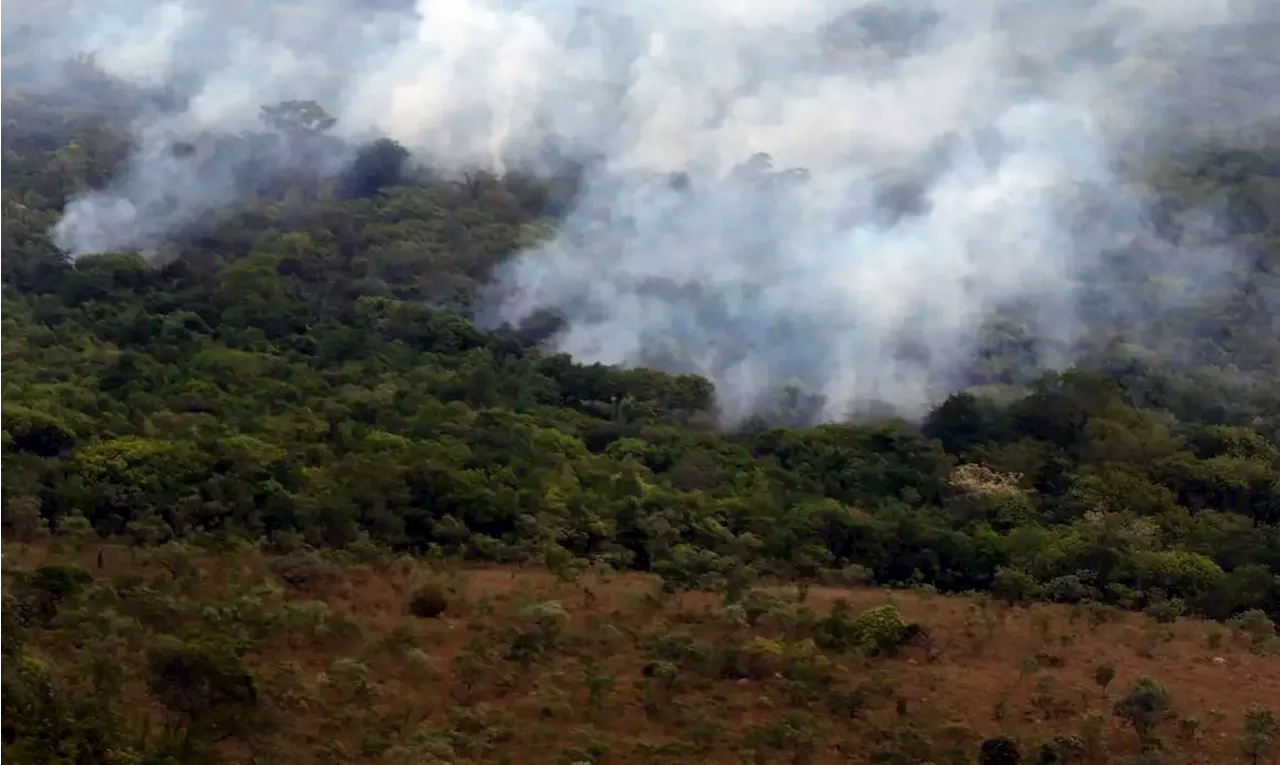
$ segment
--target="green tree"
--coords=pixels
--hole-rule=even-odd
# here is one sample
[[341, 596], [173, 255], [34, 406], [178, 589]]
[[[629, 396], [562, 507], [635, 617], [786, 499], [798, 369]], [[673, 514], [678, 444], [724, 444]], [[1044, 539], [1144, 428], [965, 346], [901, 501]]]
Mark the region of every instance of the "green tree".
[[1162, 684], [1150, 678], [1140, 676], [1134, 682], [1129, 692], [1115, 703], [1114, 714], [1132, 726], [1144, 750], [1159, 748], [1160, 743], [1156, 734], [1160, 725], [1174, 716], [1171, 696]]
[[188, 643], [166, 637], [149, 648], [147, 659], [147, 686], [169, 714], [165, 725], [166, 733], [176, 745], [175, 753], [183, 763], [211, 757], [210, 746], [225, 739], [249, 734], [255, 719], [258, 697], [254, 680], [234, 651], [224, 644], [210, 640]]
[[1280, 722], [1271, 710], [1259, 707], [1252, 707], [1246, 713], [1243, 728], [1239, 738], [1240, 752], [1251, 765], [1256, 765], [1273, 760], [1280, 751]]

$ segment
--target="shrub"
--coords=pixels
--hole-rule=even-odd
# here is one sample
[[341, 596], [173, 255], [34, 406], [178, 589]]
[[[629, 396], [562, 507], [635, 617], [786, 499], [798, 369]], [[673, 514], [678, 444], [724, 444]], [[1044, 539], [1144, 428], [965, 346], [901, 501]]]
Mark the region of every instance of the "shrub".
[[1173, 716], [1172, 701], [1169, 692], [1158, 682], [1150, 678], [1140, 677], [1136, 681], [1127, 695], [1116, 701], [1114, 711], [1116, 716], [1130, 723], [1136, 732], [1144, 750], [1158, 748], [1155, 732], [1159, 725]]
[[1227, 623], [1240, 634], [1249, 636], [1254, 646], [1261, 645], [1276, 635], [1276, 627], [1264, 611], [1257, 609], [1242, 612]]
[[413, 594], [410, 600], [409, 609], [413, 615], [422, 618], [435, 618], [441, 616], [447, 609], [449, 600], [446, 590], [437, 583], [428, 583], [418, 588]]
[[818, 621], [813, 630], [815, 640], [818, 646], [824, 650], [845, 651], [853, 649], [860, 645], [861, 637], [854, 618], [852, 616], [852, 610], [846, 599], [839, 598], [832, 604], [829, 614]]
[[1021, 761], [1021, 754], [1018, 744], [1007, 736], [1001, 736], [983, 741], [980, 747], [979, 758], [980, 765], [1018, 765]]
[[281, 557], [272, 559], [269, 565], [270, 570], [285, 584], [296, 591], [317, 594], [321, 593], [340, 579], [343, 573], [337, 566], [314, 551], [297, 551]]
[[79, 595], [92, 580], [92, 575], [77, 566], [71, 565], [43, 565], [26, 575], [23, 579], [26, 591], [22, 600], [24, 609], [38, 620], [44, 622], [51, 620], [57, 612], [61, 604]]
[[748, 641], [743, 650], [743, 657], [745, 661], [746, 675], [752, 679], [759, 680], [765, 679], [777, 672], [782, 668], [785, 650], [780, 642], [761, 637], [755, 637]]
[[1185, 610], [1185, 603], [1180, 599], [1174, 598], [1156, 602], [1149, 605], [1143, 610], [1145, 614], [1159, 623], [1165, 624], [1174, 623]]
[[1114, 679], [1116, 674], [1115, 666], [1110, 663], [1104, 663], [1099, 665], [1095, 668], [1093, 677], [1096, 684], [1105, 692], [1107, 688]]
[[1024, 603], [1038, 598], [1043, 595], [1043, 587], [1033, 578], [1021, 570], [1003, 567], [999, 567], [996, 572], [992, 588], [993, 593], [996, 598], [1007, 603]]
[[535, 628], [543, 643], [549, 646], [555, 642], [569, 621], [569, 614], [559, 602], [553, 601], [544, 601], [529, 605], [521, 610], [520, 617]]
[[73, 565], [61, 565], [51, 564], [38, 567], [25, 578], [26, 585], [32, 589], [58, 601], [70, 599], [81, 592], [87, 583], [92, 582], [92, 576], [80, 567]]
[[871, 608], [861, 613], [854, 623], [861, 643], [879, 653], [893, 653], [906, 641], [907, 629], [896, 606], [888, 604]]

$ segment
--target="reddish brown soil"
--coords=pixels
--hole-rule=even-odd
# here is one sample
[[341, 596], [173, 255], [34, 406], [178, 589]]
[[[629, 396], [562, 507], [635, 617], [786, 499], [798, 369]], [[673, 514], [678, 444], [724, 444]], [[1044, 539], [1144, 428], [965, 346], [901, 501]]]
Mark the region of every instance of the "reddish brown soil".
[[[280, 722], [292, 763], [325, 762], [320, 750], [340, 745], [352, 762], [397, 762], [391, 750], [367, 758], [359, 753], [373, 723], [395, 742], [410, 739], [414, 730], [443, 729], [463, 710], [494, 730], [506, 727], [508, 738], [488, 733], [490, 744], [469, 754], [469, 761], [572, 765], [567, 749], [589, 737], [604, 746], [601, 763], [684, 762], [743, 763], [748, 732], [796, 713], [780, 679], [740, 680], [693, 676], [682, 680], [656, 720], [646, 710], [644, 635], [659, 632], [662, 622], [712, 644], [731, 630], [718, 595], [694, 593], [660, 599], [653, 579], [635, 574], [587, 576], [572, 584], [540, 570], [450, 568], [431, 572], [424, 563], [404, 561], [345, 569], [342, 580], [319, 594], [289, 593], [291, 600], [317, 598], [358, 625], [359, 636], [327, 644], [305, 635], [277, 636], [262, 643], [249, 659], [259, 670], [281, 661], [297, 662], [304, 680], [317, 681], [336, 657], [355, 657], [366, 665], [376, 697], [356, 705], [317, 689], [313, 707], [294, 711]], [[840, 597], [857, 610], [890, 602], [933, 635], [932, 649], [914, 645], [892, 659], [830, 655], [841, 686], [879, 676], [896, 684], [860, 721], [831, 714], [822, 702], [811, 705], [807, 719], [817, 742], [809, 749], [787, 745], [762, 755], [760, 762], [865, 762], [883, 739], [905, 724], [928, 733], [940, 764], [964, 751], [973, 763], [981, 739], [1003, 733], [1030, 747], [1061, 735], [1085, 736], [1089, 715], [1099, 715], [1105, 753], [1087, 761], [1103, 762], [1138, 751], [1136, 735], [1113, 711], [1114, 703], [1140, 675], [1156, 678], [1171, 692], [1177, 716], [1162, 726], [1160, 737], [1180, 761], [1217, 765], [1238, 761], [1238, 737], [1245, 711], [1255, 704], [1280, 708], [1280, 658], [1254, 655], [1246, 638], [1220, 625], [1185, 619], [1162, 625], [1142, 615], [1056, 606], [1006, 607], [977, 598], [942, 596], [924, 591], [812, 588], [803, 606], [822, 614]], [[559, 601], [572, 617], [552, 657], [527, 668], [501, 658], [524, 603]], [[262, 554], [250, 552], [217, 558], [199, 556], [200, 580], [194, 599], [218, 599], [227, 589], [270, 578]], [[445, 615], [435, 619], [417, 619], [406, 611], [409, 594], [428, 577], [455, 590]], [[493, 654], [470, 694], [463, 689], [456, 660], [477, 639]], [[720, 730], [716, 742], [694, 757], [668, 746], [691, 739], [690, 719]], [[165, 569], [111, 548], [102, 575], [129, 570], [155, 577]], [[584, 674], [589, 663], [615, 679], [598, 709], [592, 711]], [[429, 657], [429, 677], [385, 644], [393, 632]], [[6, 568], [35, 565], [50, 558], [49, 551], [6, 549]], [[1105, 693], [1094, 680], [1095, 669], [1107, 662], [1117, 671]], [[81, 565], [96, 573], [96, 553], [81, 553]]]

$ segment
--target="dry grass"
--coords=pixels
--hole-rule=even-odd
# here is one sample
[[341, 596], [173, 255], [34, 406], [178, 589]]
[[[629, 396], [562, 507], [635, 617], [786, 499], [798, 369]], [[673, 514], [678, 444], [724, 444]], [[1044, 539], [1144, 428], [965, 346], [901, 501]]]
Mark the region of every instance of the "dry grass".
[[[944, 596], [922, 591], [812, 588], [802, 606], [823, 615], [839, 597], [858, 610], [890, 602], [933, 635], [930, 647], [911, 646], [893, 658], [830, 653], [835, 688], [878, 687], [881, 693], [858, 720], [830, 709], [828, 689], [798, 702], [796, 684], [779, 675], [751, 681], [682, 670], [665, 696], [659, 679], [645, 675], [654, 658], [644, 647], [646, 637], [681, 631], [713, 648], [736, 629], [719, 596], [695, 592], [663, 598], [651, 577], [635, 574], [588, 574], [572, 583], [538, 570], [437, 568], [404, 559], [344, 569], [341, 578], [314, 593], [289, 591], [288, 601], [318, 600], [359, 627], [359, 635], [320, 639], [308, 634], [279, 634], [261, 641], [249, 657], [263, 677], [290, 661], [304, 701], [274, 719], [292, 762], [436, 762], [425, 755], [449, 741], [456, 761], [525, 763], [758, 762], [863, 762], [908, 725], [930, 739], [934, 762], [973, 761], [982, 738], [1006, 733], [1029, 748], [1061, 735], [1073, 735], [1106, 751], [1083, 761], [1107, 762], [1138, 750], [1135, 733], [1111, 713], [1115, 701], [1140, 675], [1156, 678], [1170, 690], [1177, 715], [1160, 734], [1176, 761], [1216, 764], [1237, 761], [1237, 738], [1245, 711], [1253, 704], [1280, 706], [1280, 660], [1251, 654], [1247, 641], [1221, 626], [1187, 619], [1163, 625], [1141, 615], [1078, 607], [1007, 608], [982, 599]], [[214, 600], [271, 577], [269, 559], [251, 552], [216, 558], [201, 555], [186, 591], [193, 600]], [[557, 600], [570, 617], [553, 650], [527, 665], [503, 658], [515, 630], [531, 630], [526, 605]], [[131, 573], [163, 578], [165, 568], [122, 549], [109, 549], [98, 572], [96, 552], [82, 553], [80, 563], [100, 577]], [[415, 588], [429, 579], [451, 590], [449, 609], [438, 619], [410, 616], [407, 604]], [[322, 683], [335, 658], [352, 657], [367, 669], [368, 697]], [[6, 548], [6, 567], [28, 567], [52, 559], [49, 550]], [[1100, 664], [1113, 664], [1116, 676], [1105, 692], [1093, 679]], [[588, 673], [611, 679], [592, 702]], [[772, 639], [782, 630], [763, 625], [751, 631]], [[794, 587], [778, 590], [794, 600]]]

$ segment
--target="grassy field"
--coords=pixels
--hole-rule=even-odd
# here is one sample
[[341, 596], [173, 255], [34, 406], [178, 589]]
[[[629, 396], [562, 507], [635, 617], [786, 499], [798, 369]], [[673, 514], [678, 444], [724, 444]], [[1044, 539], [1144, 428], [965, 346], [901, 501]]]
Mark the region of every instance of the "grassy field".
[[[173, 715], [146, 682], [148, 650], [166, 635], [234, 640], [257, 688], [250, 723], [212, 747], [231, 762], [539, 763], [774, 762], [978, 763], [982, 740], [1003, 734], [1019, 744], [1023, 762], [1036, 762], [1045, 743], [1065, 762], [1117, 762], [1142, 750], [1134, 724], [1118, 713], [1138, 677], [1150, 677], [1166, 687], [1172, 707], [1146, 711], [1153, 721], [1147, 748], [1161, 747], [1160, 762], [1223, 763], [1250, 761], [1245, 716], [1259, 705], [1280, 705], [1280, 661], [1260, 649], [1267, 637], [1249, 629], [1181, 619], [1167, 621], [1091, 605], [1022, 607], [914, 590], [777, 586], [748, 588], [735, 606], [718, 593], [664, 593], [656, 577], [604, 572], [482, 568], [369, 553], [361, 560], [301, 552], [281, 556], [248, 549], [216, 555], [175, 546], [148, 549], [92, 547], [75, 551], [5, 544], [5, 594], [26, 592], [29, 572], [40, 566], [76, 564], [93, 578], [79, 594], [61, 603], [57, 616], [26, 634], [26, 651], [69, 674], [108, 653], [124, 671], [117, 711], [144, 737], [175, 727]], [[921, 633], [899, 650], [884, 653], [839, 644], [830, 625], [852, 623], [860, 612], [890, 603]]]

